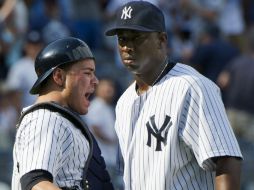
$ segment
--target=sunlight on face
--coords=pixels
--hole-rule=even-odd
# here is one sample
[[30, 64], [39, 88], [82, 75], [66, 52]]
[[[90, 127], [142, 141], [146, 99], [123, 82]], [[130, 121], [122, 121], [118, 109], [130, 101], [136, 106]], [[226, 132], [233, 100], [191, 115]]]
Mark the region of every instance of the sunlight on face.
[[63, 94], [67, 103], [68, 107], [69, 107], [74, 111], [82, 115], [87, 113], [89, 105], [90, 105], [89, 97], [94, 93], [96, 85], [98, 84], [98, 80], [95, 75], [95, 63], [93, 59], [86, 59], [72, 65], [66, 74], [66, 86], [63, 92]]
[[144, 75], [153, 70], [154, 65], [153, 60], [157, 58], [158, 54], [158, 45], [157, 45], [159, 40], [158, 37], [158, 33], [156, 32], [143, 32], [131, 30], [122, 30], [117, 33], [118, 38], [118, 42], [119, 52], [123, 63], [129, 71], [133, 73], [135, 75]]

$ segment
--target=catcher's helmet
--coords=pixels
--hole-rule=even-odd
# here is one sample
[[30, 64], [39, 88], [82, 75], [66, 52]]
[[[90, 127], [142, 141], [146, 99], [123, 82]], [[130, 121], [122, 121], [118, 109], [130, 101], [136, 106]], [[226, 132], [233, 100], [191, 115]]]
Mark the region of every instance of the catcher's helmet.
[[35, 62], [35, 70], [37, 74], [38, 78], [36, 82], [34, 84], [30, 91], [31, 94], [38, 94], [40, 88], [43, 81], [52, 73], [54, 69], [61, 65], [68, 63], [71, 63], [85, 59], [94, 59], [94, 57], [90, 49], [87, 44], [83, 41], [79, 39], [72, 37], [68, 37], [60, 39], [59, 39], [49, 44], [44, 48], [43, 48], [37, 56]]

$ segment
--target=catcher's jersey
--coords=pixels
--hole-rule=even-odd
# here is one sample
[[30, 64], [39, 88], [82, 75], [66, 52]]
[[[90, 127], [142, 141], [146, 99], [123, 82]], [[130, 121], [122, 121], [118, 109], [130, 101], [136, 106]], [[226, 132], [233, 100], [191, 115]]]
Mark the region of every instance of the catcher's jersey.
[[55, 184], [59, 187], [76, 187], [81, 190], [80, 183], [82, 180], [83, 169], [89, 153], [89, 143], [79, 129], [78, 129], [69, 121], [56, 112], [52, 112], [46, 109], [39, 109], [27, 114], [23, 119], [17, 131], [13, 153], [14, 161], [12, 184], [12, 190], [21, 190], [20, 179], [23, 175], [33, 170], [40, 169], [45, 170], [51, 173]]
[[194, 190], [213, 190], [215, 185], [215, 163], [210, 158], [220, 156], [229, 155], [238, 157], [242, 157], [238, 144], [225, 113], [224, 106], [221, 100], [219, 88], [213, 82], [201, 75], [192, 68], [179, 63], [155, 85], [146, 92], [140, 96], [137, 95], [134, 83], [129, 87], [118, 101], [116, 109], [116, 124], [115, 126], [124, 160], [124, 181], [126, 190]]

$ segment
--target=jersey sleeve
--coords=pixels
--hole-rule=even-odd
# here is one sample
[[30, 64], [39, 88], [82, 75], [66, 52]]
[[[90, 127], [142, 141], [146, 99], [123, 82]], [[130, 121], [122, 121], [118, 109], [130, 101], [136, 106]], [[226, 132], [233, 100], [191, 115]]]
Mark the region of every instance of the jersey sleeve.
[[62, 118], [57, 114], [44, 109], [40, 109], [30, 113], [24, 117], [19, 130], [18, 130], [16, 138], [16, 148], [17, 160], [19, 167], [19, 171], [21, 176], [31, 171], [40, 169], [47, 171], [51, 173], [53, 177], [57, 174], [59, 169], [64, 163], [64, 161], [68, 159], [68, 153], [72, 147], [73, 138], [72, 134], [64, 124]]
[[215, 170], [216, 165], [213, 163], [212, 158], [216, 157], [227, 156], [242, 157], [240, 149], [238, 143], [228, 120], [225, 110], [224, 105], [222, 101], [219, 88], [215, 84], [208, 80], [204, 80], [193, 84], [186, 94], [184, 100], [181, 122], [180, 132], [183, 140], [192, 150], [200, 166], [201, 167], [206, 170]]

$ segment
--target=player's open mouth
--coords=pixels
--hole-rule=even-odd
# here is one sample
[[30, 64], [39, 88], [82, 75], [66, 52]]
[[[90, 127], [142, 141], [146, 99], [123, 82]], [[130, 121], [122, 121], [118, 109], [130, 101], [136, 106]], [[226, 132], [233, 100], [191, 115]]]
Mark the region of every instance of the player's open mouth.
[[85, 96], [88, 101], [92, 93], [86, 93]]

